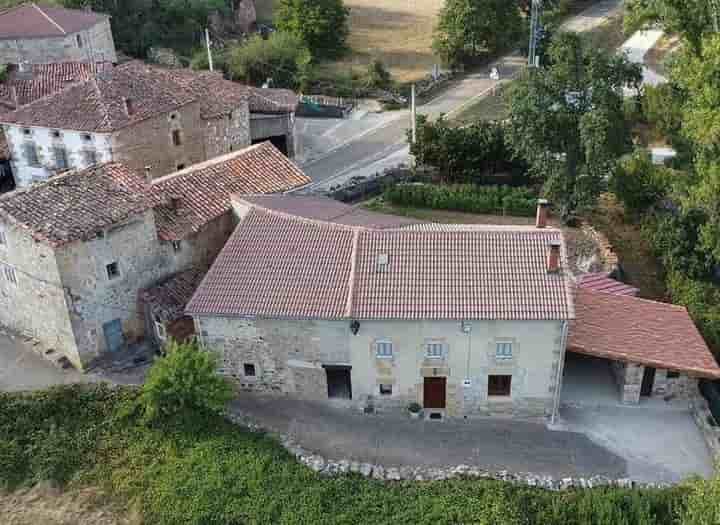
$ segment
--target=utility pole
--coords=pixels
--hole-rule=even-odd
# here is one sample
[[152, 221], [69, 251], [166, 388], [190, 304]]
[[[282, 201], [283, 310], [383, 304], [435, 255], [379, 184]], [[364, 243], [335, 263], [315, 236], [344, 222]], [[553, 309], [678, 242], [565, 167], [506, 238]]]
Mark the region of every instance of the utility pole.
[[411, 86], [411, 115], [412, 123], [411, 121], [412, 137], [412, 143], [415, 144], [417, 137], [417, 124], [416, 105], [415, 86], [414, 82]]
[[206, 46], [208, 58], [209, 69], [211, 72], [214, 71], [213, 62], [212, 52], [210, 44], [210, 39], [209, 30], [206, 26], [205, 32], [205, 36]]
[[542, 7], [542, 0], [532, 0], [531, 5], [531, 11], [530, 34], [529, 41], [528, 64], [529, 67], [537, 67], [538, 63], [537, 52], [537, 45], [538, 31], [540, 27], [540, 15]]

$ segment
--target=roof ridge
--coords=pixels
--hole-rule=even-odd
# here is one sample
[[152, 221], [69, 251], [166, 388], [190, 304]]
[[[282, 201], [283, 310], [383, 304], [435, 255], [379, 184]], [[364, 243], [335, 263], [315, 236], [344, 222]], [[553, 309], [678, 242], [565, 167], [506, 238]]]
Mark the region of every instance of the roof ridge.
[[273, 215], [303, 223], [307, 223], [312, 225], [328, 227], [332, 229], [357, 232], [366, 231], [382, 231], [371, 228], [360, 226], [347, 225], [319, 219], [304, 217], [268, 208], [248, 201], [244, 201], [251, 207], [268, 215]]
[[348, 280], [348, 294], [346, 304], [345, 313], [346, 317], [352, 317], [354, 296], [356, 277], [355, 279], [356, 273], [358, 252], [357, 252], [359, 241], [360, 230], [353, 230], [353, 238], [350, 259], [351, 265]]
[[684, 311], [690, 315], [686, 307], [682, 305], [666, 302], [649, 299], [630, 295], [618, 294], [607, 291], [581, 287], [576, 282], [575, 287], [578, 290], [582, 290], [585, 292], [601, 294], [612, 297], [616, 297], [660, 305]]
[[46, 13], [42, 10], [42, 8], [33, 2], [31, 5], [33, 7], [51, 23], [60, 30], [63, 34], [63, 35], [67, 35], [67, 31], [60, 25], [51, 17]]

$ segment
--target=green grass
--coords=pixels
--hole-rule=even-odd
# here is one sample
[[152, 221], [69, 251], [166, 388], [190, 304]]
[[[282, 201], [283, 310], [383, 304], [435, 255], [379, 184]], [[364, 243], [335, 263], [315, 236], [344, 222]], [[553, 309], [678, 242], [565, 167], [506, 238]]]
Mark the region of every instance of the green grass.
[[97, 386], [63, 387], [35, 394], [0, 394], [0, 486], [11, 488], [49, 479], [74, 488], [91, 485], [100, 488], [114, 500], [139, 511], [146, 524], [426, 524], [479, 523], [488, 525], [539, 524], [675, 524], [672, 507], [683, 503], [685, 489], [655, 490], [597, 489], [556, 493], [487, 480], [386, 483], [349, 475], [334, 478], [322, 477], [297, 462], [271, 436], [248, 432], [214, 415], [196, 415], [155, 427], [141, 425], [130, 409], [138, 391]]
[[504, 99], [503, 94], [504, 89], [507, 89], [507, 84], [503, 89], [499, 89], [487, 96], [483, 97], [468, 105], [452, 116], [452, 122], [459, 126], [473, 123], [479, 121], [493, 121], [506, 119], [509, 115], [509, 109]]

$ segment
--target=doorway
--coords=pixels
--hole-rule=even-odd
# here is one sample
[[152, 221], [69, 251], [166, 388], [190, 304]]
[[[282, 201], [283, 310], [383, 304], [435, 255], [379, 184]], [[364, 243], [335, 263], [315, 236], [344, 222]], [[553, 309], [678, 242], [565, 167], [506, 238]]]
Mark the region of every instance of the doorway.
[[328, 366], [324, 366], [326, 371], [328, 395], [329, 398], [352, 399], [351, 374], [351, 367], [347, 366]]
[[424, 377], [423, 402], [424, 408], [429, 409], [446, 409], [446, 377]]
[[652, 395], [656, 369], [651, 367], [645, 367], [644, 370], [642, 382], [640, 396], [647, 397]]
[[122, 323], [120, 319], [117, 319], [103, 324], [103, 330], [106, 342], [108, 352], [115, 352], [121, 349], [124, 345], [124, 337], [122, 329]]

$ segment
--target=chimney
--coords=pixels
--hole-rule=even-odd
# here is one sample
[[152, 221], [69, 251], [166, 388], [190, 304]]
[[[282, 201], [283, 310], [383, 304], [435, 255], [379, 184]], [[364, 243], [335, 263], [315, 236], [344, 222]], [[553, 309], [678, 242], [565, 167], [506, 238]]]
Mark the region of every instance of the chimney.
[[536, 224], [536, 228], [542, 229], [547, 227], [548, 214], [549, 210], [549, 202], [545, 199], [539, 199], [537, 203]]
[[27, 61], [21, 61], [18, 65], [17, 71], [15, 77], [18, 80], [32, 80], [33, 76], [33, 68], [31, 64]]
[[134, 114], [135, 110], [134, 105], [132, 99], [128, 98], [125, 98], [124, 101], [125, 109], [128, 116], [130, 116]]
[[180, 207], [181, 203], [181, 199], [178, 195], [174, 195], [170, 197], [170, 205], [173, 210], [178, 210]]
[[151, 182], [152, 180], [151, 166], [147, 165], [149, 166], [145, 166], [144, 171], [145, 171], [145, 175], [147, 182]]
[[559, 272], [560, 268], [560, 250], [561, 244], [559, 240], [554, 240], [550, 242], [547, 260], [547, 273], [555, 273]]

